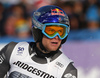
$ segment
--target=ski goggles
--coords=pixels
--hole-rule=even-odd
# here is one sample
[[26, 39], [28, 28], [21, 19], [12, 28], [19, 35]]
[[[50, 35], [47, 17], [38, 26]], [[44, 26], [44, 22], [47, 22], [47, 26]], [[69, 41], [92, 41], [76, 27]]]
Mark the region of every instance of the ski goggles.
[[68, 34], [70, 29], [68, 28], [70, 27], [64, 24], [54, 23], [46, 23], [48, 24], [44, 24], [42, 31], [43, 34], [49, 38], [53, 38], [57, 36], [61, 39], [64, 39]]

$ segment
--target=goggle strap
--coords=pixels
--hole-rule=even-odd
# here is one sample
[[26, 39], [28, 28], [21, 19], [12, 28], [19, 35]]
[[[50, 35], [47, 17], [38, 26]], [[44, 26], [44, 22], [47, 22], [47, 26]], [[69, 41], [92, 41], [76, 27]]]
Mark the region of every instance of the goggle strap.
[[32, 21], [35, 27], [41, 29], [39, 30], [43, 30], [44, 24], [40, 23], [35, 17], [33, 13], [33, 16]]

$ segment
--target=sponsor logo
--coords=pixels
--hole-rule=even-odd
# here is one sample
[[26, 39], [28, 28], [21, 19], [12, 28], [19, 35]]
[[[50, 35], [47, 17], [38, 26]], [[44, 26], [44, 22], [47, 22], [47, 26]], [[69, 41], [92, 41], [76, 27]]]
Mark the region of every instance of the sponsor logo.
[[24, 51], [24, 48], [22, 47], [18, 47], [18, 52], [20, 52]]
[[51, 10], [51, 15], [58, 15], [65, 16], [62, 10], [61, 10], [57, 8]]
[[24, 63], [20, 61], [16, 61], [18, 62], [14, 62], [13, 64], [19, 67], [20, 68], [21, 68], [29, 72], [42, 78], [57, 78], [55, 77], [52, 75], [50, 75], [50, 74], [36, 68], [34, 68], [34, 67]]
[[19, 53], [16, 55], [21, 55], [23, 53], [24, 49], [23, 47], [18, 47], [17, 53]]
[[3, 55], [0, 55], [0, 64], [2, 64], [4, 60], [4, 59]]
[[56, 62], [56, 65], [62, 68], [65, 66], [59, 62]]
[[8, 78], [33, 78], [26, 75], [16, 71], [13, 72], [12, 71]]
[[70, 73], [66, 74], [65, 73], [64, 78], [76, 78], [76, 76], [75, 76]]

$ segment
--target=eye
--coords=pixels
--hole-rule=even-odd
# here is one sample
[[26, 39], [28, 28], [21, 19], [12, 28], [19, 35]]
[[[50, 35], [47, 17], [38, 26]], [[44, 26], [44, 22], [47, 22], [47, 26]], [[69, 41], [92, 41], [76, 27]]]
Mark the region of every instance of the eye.
[[48, 30], [51, 32], [55, 32], [55, 30], [53, 29]]
[[63, 30], [59, 30], [58, 32], [60, 36], [63, 35]]
[[61, 33], [64, 31], [62, 30], [57, 31]]

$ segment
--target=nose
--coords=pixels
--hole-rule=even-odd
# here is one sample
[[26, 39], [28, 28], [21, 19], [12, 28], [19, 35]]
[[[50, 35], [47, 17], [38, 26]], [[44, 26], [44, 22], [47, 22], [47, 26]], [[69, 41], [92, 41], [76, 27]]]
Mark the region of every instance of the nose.
[[57, 36], [55, 37], [53, 38], [55, 39], [61, 39]]

